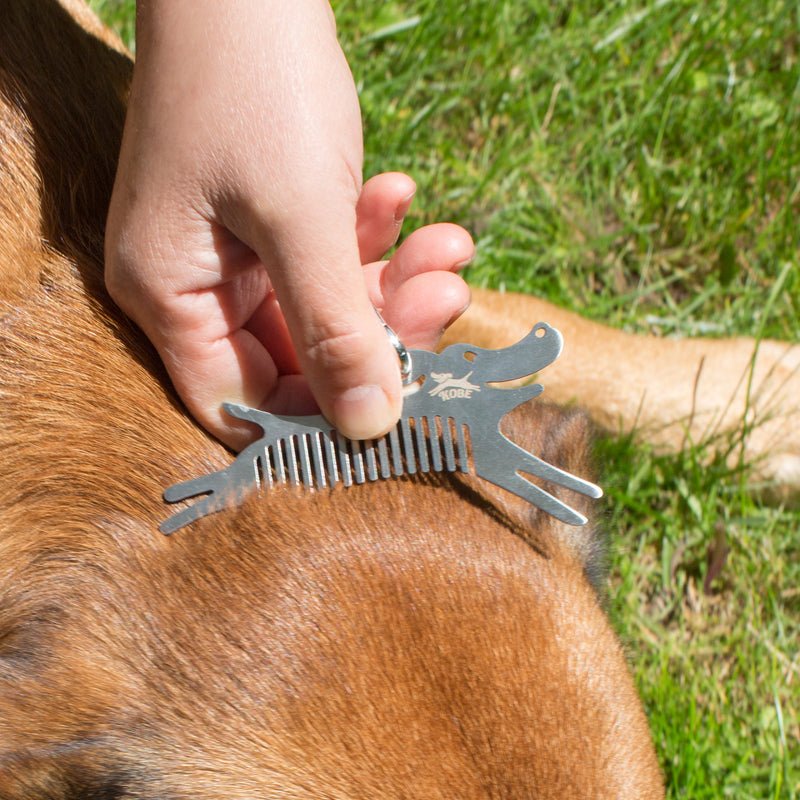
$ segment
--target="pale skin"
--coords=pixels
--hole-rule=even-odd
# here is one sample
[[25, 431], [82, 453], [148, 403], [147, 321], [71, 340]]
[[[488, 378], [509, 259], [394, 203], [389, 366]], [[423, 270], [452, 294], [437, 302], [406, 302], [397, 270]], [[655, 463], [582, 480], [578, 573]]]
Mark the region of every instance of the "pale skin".
[[301, 414], [319, 410], [352, 438], [369, 438], [386, 432], [399, 418], [402, 394], [397, 358], [374, 310], [376, 306], [408, 347], [433, 347], [443, 328], [469, 304], [469, 289], [454, 272], [473, 257], [473, 244], [465, 230], [450, 224], [433, 224], [410, 235], [387, 262], [379, 260], [395, 242], [415, 189], [410, 177], [397, 173], [380, 174], [362, 185], [362, 133], [358, 99], [350, 71], [338, 43], [332, 11], [325, 0], [236, 0], [149, 0], [137, 9], [137, 59], [106, 238], [106, 282], [113, 298], [153, 341], [186, 407], [207, 430], [236, 449], [250, 441], [252, 432], [219, 410], [226, 400], [280, 413]]

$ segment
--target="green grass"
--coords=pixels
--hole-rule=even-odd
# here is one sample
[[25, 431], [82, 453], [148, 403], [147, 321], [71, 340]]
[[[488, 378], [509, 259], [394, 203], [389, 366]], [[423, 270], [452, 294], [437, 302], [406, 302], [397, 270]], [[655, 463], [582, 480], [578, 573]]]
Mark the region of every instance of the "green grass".
[[[341, 38], [359, 86], [365, 126], [366, 174], [392, 169], [406, 170], [418, 181], [419, 193], [406, 232], [430, 221], [452, 220], [474, 232], [479, 254], [467, 277], [474, 283], [537, 293], [588, 316], [630, 329], [675, 334], [755, 334], [800, 339], [800, 285], [797, 213], [800, 205], [800, 5], [786, 0], [571, 0], [373, 2], [342, 0], [335, 5]], [[700, 447], [668, 459], [621, 439], [598, 444], [608, 497], [605, 513], [612, 540], [611, 615], [628, 648], [672, 798], [800, 798], [800, 514], [760, 506], [742, 490], [742, 478], [717, 461], [708, 464]], [[133, 3], [94, 0], [106, 19], [130, 38]], [[728, 547], [726, 566], [704, 591], [709, 560]]]

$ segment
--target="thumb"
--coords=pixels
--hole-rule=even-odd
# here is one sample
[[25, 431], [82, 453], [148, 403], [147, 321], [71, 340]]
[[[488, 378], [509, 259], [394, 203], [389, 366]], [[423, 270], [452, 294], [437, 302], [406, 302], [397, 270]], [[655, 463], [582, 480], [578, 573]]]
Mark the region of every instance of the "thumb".
[[355, 223], [355, 206], [342, 208], [340, 202], [338, 212], [314, 214], [307, 207], [299, 219], [287, 220], [285, 225], [273, 226], [255, 232], [258, 243], [257, 251], [267, 268], [290, 333], [301, 368], [324, 415], [344, 435], [354, 439], [376, 438], [387, 432], [398, 420], [403, 402], [398, 358], [369, 299], [359, 255]]

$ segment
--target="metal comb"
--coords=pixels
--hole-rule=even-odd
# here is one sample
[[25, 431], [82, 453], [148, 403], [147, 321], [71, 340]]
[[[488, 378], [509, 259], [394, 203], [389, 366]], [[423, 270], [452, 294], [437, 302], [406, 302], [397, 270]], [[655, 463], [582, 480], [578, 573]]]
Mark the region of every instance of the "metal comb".
[[346, 487], [399, 475], [441, 471], [473, 473], [523, 498], [567, 524], [583, 525], [585, 516], [523, 476], [529, 474], [596, 499], [603, 494], [599, 487], [546, 462], [512, 442], [499, 430], [500, 421], [508, 412], [544, 391], [539, 383], [504, 390], [490, 384], [531, 376], [556, 360], [564, 344], [560, 332], [545, 323], [538, 323], [523, 340], [509, 347], [495, 351], [466, 344], [453, 344], [439, 354], [420, 350], [410, 350], [411, 368], [399, 424], [382, 438], [357, 442], [343, 436], [322, 416], [280, 416], [229, 402], [222, 406], [230, 416], [260, 425], [264, 435], [243, 450], [227, 468], [172, 486], [164, 491], [164, 499], [171, 503], [198, 498], [194, 503], [163, 522], [159, 529], [167, 535], [208, 514], [239, 503], [255, 490], [267, 493], [274, 485], [287, 484], [321, 490], [341, 484]]

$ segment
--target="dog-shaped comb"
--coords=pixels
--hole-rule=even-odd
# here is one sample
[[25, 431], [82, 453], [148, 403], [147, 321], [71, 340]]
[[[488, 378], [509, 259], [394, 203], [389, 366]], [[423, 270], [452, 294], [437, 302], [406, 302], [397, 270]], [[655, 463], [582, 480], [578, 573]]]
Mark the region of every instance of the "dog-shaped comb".
[[531, 376], [555, 361], [564, 345], [560, 332], [545, 323], [538, 323], [524, 339], [506, 349], [492, 350], [454, 343], [439, 354], [420, 350], [410, 350], [411, 367], [400, 421], [395, 428], [378, 440], [355, 441], [342, 436], [323, 416], [282, 416], [227, 402], [223, 407], [228, 415], [260, 425], [264, 435], [244, 449], [227, 468], [169, 487], [163, 494], [168, 503], [200, 498], [164, 522], [159, 528], [167, 535], [203, 516], [237, 504], [254, 491], [269, 493], [270, 487], [287, 483], [321, 491], [340, 483], [346, 487], [405, 474], [447, 471], [475, 474], [529, 501], [566, 524], [583, 525], [586, 517], [523, 476], [529, 474], [596, 499], [603, 495], [599, 487], [547, 463], [509, 440], [499, 429], [501, 419], [514, 408], [542, 393], [544, 387], [537, 383], [505, 390], [490, 384]]

